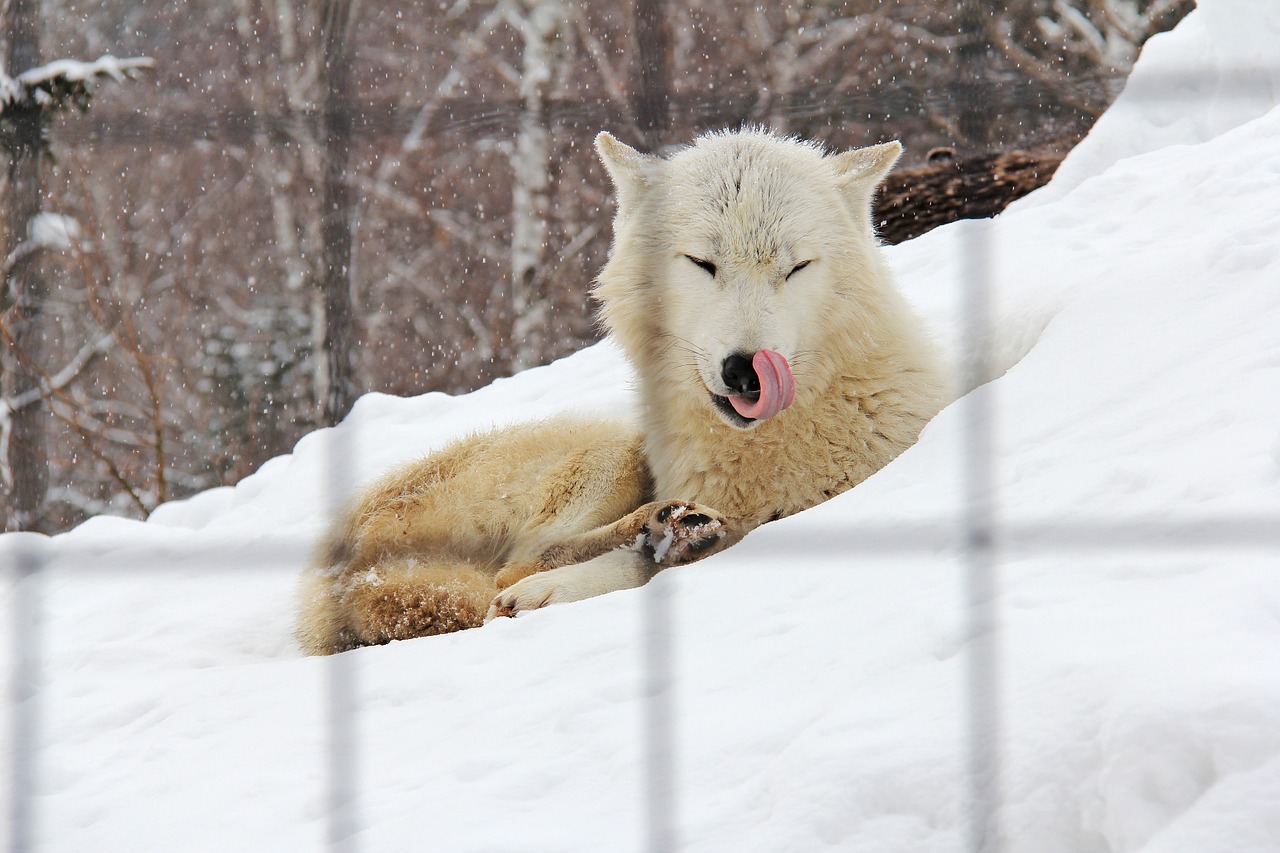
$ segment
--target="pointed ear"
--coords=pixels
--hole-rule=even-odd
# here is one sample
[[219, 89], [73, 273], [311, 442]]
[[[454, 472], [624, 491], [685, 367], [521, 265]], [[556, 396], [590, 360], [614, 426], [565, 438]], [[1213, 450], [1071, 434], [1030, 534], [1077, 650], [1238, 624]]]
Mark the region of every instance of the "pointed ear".
[[897, 140], [869, 147], [850, 150], [833, 157], [833, 165], [841, 185], [846, 186], [856, 183], [869, 191], [877, 187], [890, 171], [902, 153], [903, 147]]
[[660, 161], [657, 157], [644, 154], [626, 145], [607, 132], [602, 132], [597, 135], [595, 142], [597, 151], [612, 179], [617, 192], [619, 210], [629, 207], [633, 201], [644, 189], [648, 181], [648, 176]]

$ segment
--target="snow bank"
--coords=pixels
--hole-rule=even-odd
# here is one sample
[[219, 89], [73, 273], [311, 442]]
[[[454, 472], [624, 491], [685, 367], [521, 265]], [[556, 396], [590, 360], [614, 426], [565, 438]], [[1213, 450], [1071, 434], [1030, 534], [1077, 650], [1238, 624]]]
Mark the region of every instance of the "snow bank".
[[1120, 98], [1092, 128], [1088, 143], [1072, 151], [1057, 170], [1050, 187], [1022, 201], [1025, 206], [1054, 202], [1089, 178], [1103, 174], [1107, 168], [1124, 159], [1170, 147], [1202, 143], [1264, 116], [1280, 102], [1280, 66], [1274, 37], [1280, 30], [1280, 5], [1267, 0], [1214, 0], [1200, 3], [1190, 21], [1148, 40]]
[[[993, 223], [959, 223], [890, 251], [905, 287], [963, 363], [975, 360], [959, 293], [981, 245], [991, 277], [992, 344], [1005, 374], [943, 411], [909, 452], [850, 494], [758, 531], [729, 553], [662, 575], [647, 587], [495, 623], [481, 630], [357, 651], [334, 659], [300, 659], [289, 639], [292, 583], [329, 507], [359, 481], [475, 428], [554, 413], [568, 386], [588, 411], [628, 411], [634, 404], [625, 363], [607, 344], [459, 398], [366, 396], [342, 427], [318, 432], [241, 484], [160, 508], [147, 524], [100, 517], [52, 541], [21, 534], [0, 538], [5, 559], [39, 559], [45, 570], [4, 590], [10, 603], [42, 602], [24, 648], [39, 672], [16, 722], [35, 722], [30, 742], [7, 747], [32, 759], [31, 816], [41, 850], [306, 850], [325, 846], [330, 677], [348, 676], [356, 760], [344, 781], [357, 796], [351, 826], [362, 849], [633, 850], [673, 840], [687, 850], [952, 851], [966, 849], [969, 827], [968, 665], [977, 647], [996, 645], [1001, 849], [1018, 852], [1280, 850], [1280, 574], [1280, 118], [1269, 46], [1280, 41], [1280, 16], [1269, 2], [1216, 0], [1149, 45], [1126, 92], [1048, 187]], [[973, 405], [993, 411], [996, 624], [976, 627], [966, 604], [964, 447]], [[1165, 73], [1213, 80], [1183, 99], [1149, 96]]]

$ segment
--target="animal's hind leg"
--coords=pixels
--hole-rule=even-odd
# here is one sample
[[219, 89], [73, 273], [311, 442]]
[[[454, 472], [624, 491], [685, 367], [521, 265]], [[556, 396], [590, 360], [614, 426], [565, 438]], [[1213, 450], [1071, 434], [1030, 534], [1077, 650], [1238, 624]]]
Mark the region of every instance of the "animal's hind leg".
[[377, 645], [391, 641], [451, 632], [481, 626], [495, 590], [492, 577], [467, 564], [442, 564], [400, 560], [390, 564], [379, 564], [349, 581], [341, 597], [341, 609], [355, 645]]

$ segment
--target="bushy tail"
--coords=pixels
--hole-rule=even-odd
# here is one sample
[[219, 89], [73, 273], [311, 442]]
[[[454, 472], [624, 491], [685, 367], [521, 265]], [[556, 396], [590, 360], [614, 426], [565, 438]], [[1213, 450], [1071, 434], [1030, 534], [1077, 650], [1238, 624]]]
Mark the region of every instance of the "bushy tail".
[[366, 645], [378, 645], [397, 640], [452, 632], [481, 625], [496, 590], [492, 577], [465, 563], [451, 564], [423, 563], [410, 559], [384, 563], [357, 572], [331, 570], [307, 572], [301, 584], [297, 639], [304, 653], [318, 655], [331, 654]]

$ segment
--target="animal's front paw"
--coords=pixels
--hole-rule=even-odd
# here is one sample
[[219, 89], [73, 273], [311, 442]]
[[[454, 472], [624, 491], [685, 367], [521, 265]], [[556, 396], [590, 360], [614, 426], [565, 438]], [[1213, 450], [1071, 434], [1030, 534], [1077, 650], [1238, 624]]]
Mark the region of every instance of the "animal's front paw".
[[634, 548], [660, 566], [678, 565], [694, 561], [717, 551], [725, 544], [726, 525], [724, 520], [717, 512], [694, 502], [682, 501], [670, 501], [658, 506], [651, 515]]

